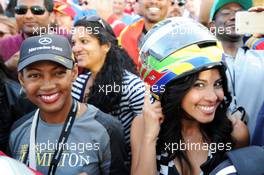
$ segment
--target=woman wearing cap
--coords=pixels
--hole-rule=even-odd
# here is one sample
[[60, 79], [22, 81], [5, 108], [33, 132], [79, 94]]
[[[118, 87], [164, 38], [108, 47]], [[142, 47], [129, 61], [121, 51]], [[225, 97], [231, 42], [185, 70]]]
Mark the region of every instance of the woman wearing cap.
[[222, 58], [222, 51], [215, 38], [201, 25], [189, 19], [181, 18], [170, 18], [159, 23], [147, 34], [140, 51], [140, 56], [142, 61], [141, 74], [144, 80], [150, 85], [152, 93], [159, 100], [152, 104], [149, 103], [149, 98], [145, 98], [143, 113], [143, 117], [138, 117], [136, 122], [132, 127], [131, 135], [132, 155], [132, 174], [145, 174], [152, 175], [156, 174], [169, 175], [191, 175], [208, 174], [222, 159], [225, 152], [235, 147], [239, 147], [247, 145], [248, 139], [248, 132], [246, 126], [240, 121], [233, 119], [229, 120], [226, 115], [227, 108], [230, 102], [231, 97], [228, 91], [227, 81], [225, 73], [225, 67], [221, 60]]
[[128, 174], [127, 168], [124, 163], [126, 157], [125, 144], [123, 141], [123, 132], [121, 124], [111, 116], [102, 112], [96, 107], [78, 102], [72, 98], [71, 92], [72, 84], [76, 77], [78, 72], [77, 65], [73, 63], [71, 46], [67, 38], [57, 35], [44, 35], [27, 38], [23, 43], [21, 47], [19, 60], [18, 64], [19, 80], [24, 89], [29, 100], [38, 106], [37, 110], [28, 114], [20, 119], [13, 125], [9, 143], [12, 156], [17, 159], [25, 163], [28, 162], [30, 167], [45, 174], [52, 175], [56, 174], [75, 175], [83, 172], [90, 175], [113, 174]]
[[130, 127], [134, 117], [141, 113], [144, 100], [144, 95], [145, 87], [143, 82], [139, 77], [135, 75], [136, 71], [135, 66], [132, 68], [132, 61], [123, 50], [118, 47], [116, 38], [110, 26], [98, 16], [92, 16], [88, 17], [85, 17], [79, 20], [75, 24], [75, 31], [82, 31], [77, 33], [73, 34], [72, 41], [72, 48], [79, 67], [84, 68], [87, 72], [78, 76], [77, 80], [73, 83], [73, 97], [80, 101], [94, 105], [103, 111], [111, 114], [120, 120], [124, 128], [125, 138], [129, 153], [130, 147]]

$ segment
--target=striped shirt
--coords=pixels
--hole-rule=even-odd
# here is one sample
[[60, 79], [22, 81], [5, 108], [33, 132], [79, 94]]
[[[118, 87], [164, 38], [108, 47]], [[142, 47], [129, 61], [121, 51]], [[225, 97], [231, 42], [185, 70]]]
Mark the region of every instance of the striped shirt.
[[[158, 171], [157, 175], [180, 175], [180, 174], [177, 169], [175, 165], [174, 160], [172, 160], [168, 162], [167, 163], [168, 154], [166, 153], [162, 153], [164, 154], [159, 154], [156, 156], [157, 160], [157, 167]], [[208, 158], [207, 160], [211, 159], [213, 156], [213, 155], [210, 150], [209, 148], [208, 153]], [[202, 172], [200, 172], [200, 175], [204, 175], [204, 173]]]
[[[118, 110], [116, 110], [111, 113], [112, 115], [117, 117], [123, 126], [124, 127], [125, 137], [125, 141], [127, 145], [129, 154], [129, 161], [131, 157], [130, 138], [130, 128], [133, 120], [135, 116], [137, 116], [141, 113], [144, 102], [144, 98], [145, 86], [143, 81], [137, 76], [127, 71], [126, 70], [123, 77], [122, 90], [122, 94]], [[81, 101], [83, 100], [85, 88], [91, 73], [89, 72], [85, 74], [80, 74], [76, 80], [73, 84], [72, 93], [72, 95], [76, 100]]]
[[227, 160], [218, 165], [209, 175], [238, 175], [237, 172], [237, 171], [235, 167], [229, 159], [227, 159]]

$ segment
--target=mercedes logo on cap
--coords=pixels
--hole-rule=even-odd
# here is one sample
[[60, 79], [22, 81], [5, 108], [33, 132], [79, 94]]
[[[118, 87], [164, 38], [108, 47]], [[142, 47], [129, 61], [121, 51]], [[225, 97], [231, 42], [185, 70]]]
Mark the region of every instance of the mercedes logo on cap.
[[43, 45], [47, 45], [51, 43], [52, 43], [52, 39], [48, 37], [42, 37], [44, 38], [40, 38], [38, 42]]

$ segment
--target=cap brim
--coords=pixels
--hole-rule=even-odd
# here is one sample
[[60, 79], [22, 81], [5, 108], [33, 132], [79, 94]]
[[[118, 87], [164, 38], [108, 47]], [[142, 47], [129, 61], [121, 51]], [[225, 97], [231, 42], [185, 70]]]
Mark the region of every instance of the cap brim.
[[39, 54], [37, 55], [36, 55], [29, 57], [25, 59], [21, 62], [19, 62], [18, 67], [18, 72], [25, 68], [27, 66], [33, 63], [40, 61], [51, 61], [59, 64], [67, 68], [68, 69], [72, 69], [73, 67], [73, 60], [70, 58], [66, 58], [58, 55], [52, 54]]

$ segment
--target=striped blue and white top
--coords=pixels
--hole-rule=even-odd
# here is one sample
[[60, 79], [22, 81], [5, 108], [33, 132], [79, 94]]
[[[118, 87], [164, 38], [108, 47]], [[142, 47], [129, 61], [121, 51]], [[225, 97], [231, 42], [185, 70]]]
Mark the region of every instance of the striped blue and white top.
[[[121, 99], [118, 110], [114, 111], [110, 114], [117, 117], [122, 124], [124, 128], [125, 136], [125, 141], [127, 145], [129, 152], [129, 161], [131, 157], [130, 136], [130, 129], [132, 122], [133, 118], [141, 114], [144, 101], [145, 86], [143, 81], [137, 76], [127, 71], [125, 71], [123, 78], [122, 90], [122, 94]], [[92, 74], [89, 72], [84, 74], [80, 74], [76, 80], [73, 84], [72, 92], [72, 96], [77, 100], [79, 101], [83, 101], [85, 88], [89, 78]], [[105, 87], [104, 90], [106, 90]]]

